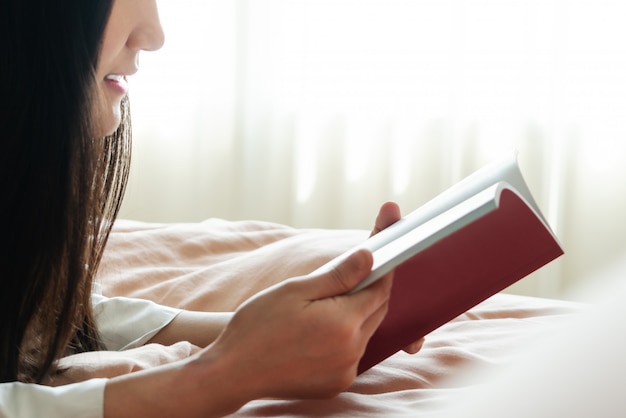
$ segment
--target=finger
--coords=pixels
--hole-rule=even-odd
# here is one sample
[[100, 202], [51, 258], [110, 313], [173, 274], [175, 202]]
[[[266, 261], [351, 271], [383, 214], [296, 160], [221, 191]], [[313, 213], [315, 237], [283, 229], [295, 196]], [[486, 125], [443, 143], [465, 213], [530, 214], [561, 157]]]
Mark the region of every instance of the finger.
[[308, 276], [305, 282], [308, 288], [313, 292], [307, 297], [311, 300], [321, 299], [343, 295], [349, 292], [371, 272], [373, 262], [373, 258], [370, 251], [363, 249], [359, 249], [345, 258], [336, 265], [314, 276]]
[[403, 351], [404, 351], [409, 354], [415, 354], [419, 352], [423, 346], [424, 340], [424, 338], [421, 338], [421, 339], [412, 343], [404, 348]]
[[373, 230], [372, 229], [371, 235], [374, 235], [396, 222], [401, 218], [401, 213], [398, 205], [394, 202], [385, 202], [381, 207], [377, 216]]
[[363, 319], [361, 325], [361, 329], [366, 335], [370, 336], [380, 324], [386, 314], [388, 307], [389, 297], [391, 289], [393, 274], [390, 273], [373, 284], [362, 290], [350, 296], [357, 312]]
[[368, 341], [378, 328], [384, 319], [388, 311], [388, 301], [386, 301], [379, 305], [369, 316], [365, 318], [360, 328], [364, 338]]

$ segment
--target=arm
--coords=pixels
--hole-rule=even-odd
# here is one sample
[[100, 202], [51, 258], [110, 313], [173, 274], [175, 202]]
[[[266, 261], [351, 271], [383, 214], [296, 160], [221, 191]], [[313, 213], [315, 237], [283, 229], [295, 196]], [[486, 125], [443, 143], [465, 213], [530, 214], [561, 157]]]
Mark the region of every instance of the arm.
[[156, 343], [166, 345], [171, 345], [181, 341], [187, 341], [199, 347], [205, 347], [212, 343], [224, 329], [232, 317], [232, 312], [207, 312], [181, 311], [175, 318], [152, 338], [148, 343]]

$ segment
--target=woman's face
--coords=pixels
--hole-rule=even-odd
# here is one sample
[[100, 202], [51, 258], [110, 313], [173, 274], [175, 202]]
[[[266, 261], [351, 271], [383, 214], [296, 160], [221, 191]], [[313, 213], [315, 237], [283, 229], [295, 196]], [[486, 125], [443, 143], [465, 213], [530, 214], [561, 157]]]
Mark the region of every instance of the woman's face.
[[100, 101], [95, 111], [98, 136], [106, 136], [115, 131], [121, 122], [121, 101], [128, 91], [128, 77], [137, 72], [139, 52], [143, 50], [153, 51], [159, 49], [163, 45], [164, 35], [159, 19], [156, 0], [115, 0], [105, 31], [102, 48], [96, 73], [97, 84], [100, 91]]

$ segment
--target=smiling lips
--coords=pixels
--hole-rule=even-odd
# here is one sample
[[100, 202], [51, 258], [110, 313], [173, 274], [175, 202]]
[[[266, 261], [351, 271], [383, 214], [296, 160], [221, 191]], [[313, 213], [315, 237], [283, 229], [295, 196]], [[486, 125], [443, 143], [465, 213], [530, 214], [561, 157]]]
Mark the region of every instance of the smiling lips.
[[126, 77], [123, 75], [110, 74], [105, 77], [105, 81], [107, 85], [112, 89], [122, 94], [126, 94], [128, 91], [128, 83]]

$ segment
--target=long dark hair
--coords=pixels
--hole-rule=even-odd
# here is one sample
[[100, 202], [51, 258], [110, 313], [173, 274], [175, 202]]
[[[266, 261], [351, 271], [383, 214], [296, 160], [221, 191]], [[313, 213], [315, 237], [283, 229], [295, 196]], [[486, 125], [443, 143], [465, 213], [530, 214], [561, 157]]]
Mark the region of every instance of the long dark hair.
[[127, 99], [123, 103], [123, 123], [114, 134], [106, 138], [94, 138], [93, 108], [99, 99], [94, 77], [104, 30], [114, 0], [3, 0], [0, 7], [0, 135], [2, 146], [0, 173], [2, 201], [0, 205], [0, 275], [0, 316], [2, 323], [0, 334], [0, 381], [41, 382], [46, 375], [54, 371], [55, 360], [67, 353], [103, 349], [95, 326], [90, 301], [92, 283], [113, 221], [117, 215], [127, 179], [130, 154], [130, 136]]

